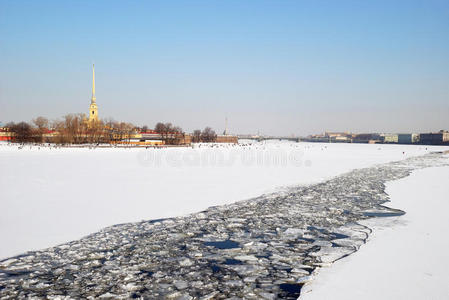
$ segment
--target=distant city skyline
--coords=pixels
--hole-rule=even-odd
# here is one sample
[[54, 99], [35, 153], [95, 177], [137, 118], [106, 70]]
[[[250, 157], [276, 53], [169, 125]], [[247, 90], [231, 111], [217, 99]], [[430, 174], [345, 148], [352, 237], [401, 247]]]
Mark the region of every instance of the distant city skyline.
[[378, 132], [426, 132], [449, 128], [449, 1], [378, 1], [372, 2], [350, 1], [180, 1], [175, 2], [55, 1], [0, 1], [0, 122], [28, 121], [40, 115], [54, 120], [70, 113], [87, 113], [92, 95], [92, 64], [95, 63], [96, 95], [99, 117], [151, 126], [160, 121], [174, 123], [189, 132], [209, 126], [222, 133], [227, 119], [229, 133], [258, 133], [272, 135], [305, 135], [327, 131]]

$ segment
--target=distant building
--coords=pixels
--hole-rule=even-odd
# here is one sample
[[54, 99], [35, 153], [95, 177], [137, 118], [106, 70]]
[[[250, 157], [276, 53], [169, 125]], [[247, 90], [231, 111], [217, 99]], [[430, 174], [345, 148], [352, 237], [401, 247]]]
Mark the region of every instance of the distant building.
[[342, 143], [350, 143], [352, 142], [352, 138], [347, 136], [340, 136], [336, 137], [330, 140], [333, 142]]
[[381, 135], [383, 143], [398, 143], [398, 134], [383, 134]]
[[42, 138], [43, 136], [43, 141], [46, 142], [51, 143], [49, 142], [54, 142], [57, 137], [58, 137], [59, 133], [55, 130], [48, 129], [43, 133]]
[[332, 137], [330, 138], [335, 137], [345, 136], [349, 136], [352, 135], [348, 132], [325, 132], [324, 136], [327, 137]]
[[308, 142], [321, 142], [326, 143], [330, 141], [330, 138], [325, 136], [326, 135], [320, 134], [316, 134], [318, 135], [311, 135], [307, 137], [302, 139], [303, 141]]
[[237, 144], [238, 142], [238, 138], [237, 136], [229, 135], [217, 135], [216, 140], [217, 143], [232, 143]]
[[420, 142], [421, 144], [430, 145], [436, 145], [449, 144], [449, 132], [441, 130], [440, 132], [434, 133], [426, 133], [420, 134]]
[[381, 136], [379, 134], [375, 133], [370, 133], [366, 134], [357, 134], [353, 139], [353, 143], [368, 143], [372, 144], [377, 143], [381, 143], [383, 140]]
[[348, 143], [352, 142], [352, 134], [348, 132], [325, 132], [324, 137], [328, 139], [328, 142], [337, 143]]
[[145, 132], [137, 132], [133, 134], [128, 137], [125, 137], [125, 140], [128, 139], [127, 143], [138, 145], [186, 145], [191, 144], [192, 140], [192, 136], [188, 134], [180, 133], [169, 133], [161, 134], [153, 130], [148, 130]]
[[10, 129], [6, 127], [0, 127], [0, 141], [11, 141], [13, 139], [14, 133], [10, 131]]
[[162, 140], [147, 140], [135, 139], [131, 138], [129, 141], [123, 142], [118, 142], [119, 145], [120, 143], [125, 144], [140, 145], [145, 146], [156, 146], [163, 145], [166, 143]]
[[419, 134], [413, 133], [409, 133], [405, 134], [398, 134], [398, 143], [401, 144], [414, 144], [419, 142]]

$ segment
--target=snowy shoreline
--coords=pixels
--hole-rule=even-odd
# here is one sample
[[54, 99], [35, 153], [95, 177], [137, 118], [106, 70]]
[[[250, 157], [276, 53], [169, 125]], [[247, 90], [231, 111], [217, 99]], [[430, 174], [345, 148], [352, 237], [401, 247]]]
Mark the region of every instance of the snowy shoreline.
[[373, 230], [366, 243], [355, 253], [336, 262], [330, 266], [316, 270], [313, 280], [303, 288], [300, 300], [361, 299], [447, 299], [449, 292], [447, 284], [449, 280], [447, 256], [449, 249], [449, 241], [444, 238], [449, 230], [449, 223], [447, 219], [449, 187], [447, 185], [449, 178], [449, 166], [420, 169], [413, 171], [410, 176], [387, 183], [386, 188], [391, 200], [385, 206], [404, 210], [406, 214], [398, 217], [375, 218], [361, 221], [360, 224], [367, 226]]

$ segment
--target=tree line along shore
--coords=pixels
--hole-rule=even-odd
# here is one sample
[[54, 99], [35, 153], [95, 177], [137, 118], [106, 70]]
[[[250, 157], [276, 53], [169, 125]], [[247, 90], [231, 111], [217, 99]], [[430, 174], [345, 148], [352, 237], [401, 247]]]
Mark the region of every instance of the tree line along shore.
[[119, 122], [112, 119], [100, 120], [93, 122], [86, 119], [85, 114], [70, 114], [66, 115], [61, 119], [50, 121], [44, 117], [38, 117], [33, 119], [31, 123], [22, 121], [18, 123], [10, 122], [0, 128], [0, 140], [21, 143], [51, 143], [63, 145], [74, 144], [114, 144], [137, 145], [150, 145], [154, 146], [167, 145], [187, 145], [193, 143], [238, 143], [237, 136], [225, 134], [219, 135], [210, 127], [206, 127], [202, 130], [198, 129], [190, 133], [186, 133], [182, 128], [171, 123], [158, 122], [152, 129], [147, 126], [137, 126], [131, 123], [125, 122]]

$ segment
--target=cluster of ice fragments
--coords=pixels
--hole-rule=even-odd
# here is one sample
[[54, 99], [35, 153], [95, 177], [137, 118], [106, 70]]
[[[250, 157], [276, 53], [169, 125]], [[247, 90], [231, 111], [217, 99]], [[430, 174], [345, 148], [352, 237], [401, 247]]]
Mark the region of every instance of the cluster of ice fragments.
[[184, 217], [116, 225], [76, 241], [0, 261], [0, 298], [5, 299], [33, 297], [55, 299], [101, 298], [186, 299], [273, 299], [277, 298], [298, 299], [302, 285], [310, 279], [314, 268], [331, 263], [357, 250], [365, 241], [370, 232], [369, 228], [359, 225], [356, 221], [373, 216], [399, 215], [403, 213], [381, 205], [388, 200], [383, 183], [407, 176], [414, 169], [443, 164], [442, 155], [435, 153], [398, 162], [353, 171], [322, 183], [304, 187], [295, 187], [280, 193], [271, 194], [225, 206], [209, 208], [205, 211]]

